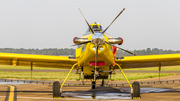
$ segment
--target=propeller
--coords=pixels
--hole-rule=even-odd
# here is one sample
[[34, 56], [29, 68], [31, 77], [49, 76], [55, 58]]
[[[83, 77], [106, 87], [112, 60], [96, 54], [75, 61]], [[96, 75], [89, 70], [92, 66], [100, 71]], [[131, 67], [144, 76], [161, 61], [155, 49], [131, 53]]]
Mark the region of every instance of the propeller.
[[98, 44], [96, 44], [96, 50], [95, 63], [95, 69], [94, 78], [94, 82], [96, 79], [97, 74], [98, 76], [97, 67], [97, 62], [98, 50]]
[[78, 10], [79, 10], [87, 24], [92, 33], [95, 34], [90, 25], [84, 16], [77, 4], [76, 5]]
[[136, 56], [136, 54], [124, 49], [116, 46], [115, 47], [124, 51], [135, 56]]
[[112, 24], [121, 14], [125, 9], [124, 7], [123, 9], [116, 17], [111, 23], [102, 33], [103, 35], [106, 31]]
[[62, 49], [71, 47], [80, 45], [85, 44], [90, 42], [92, 41], [88, 41], [81, 43], [72, 45], [70, 46], [59, 48], [57, 49]]
[[111, 46], [113, 46], [126, 52], [135, 56], [137, 55], [134, 53], [124, 49], [113, 45], [109, 43], [104, 41], [104, 43], [106, 43], [110, 45]]

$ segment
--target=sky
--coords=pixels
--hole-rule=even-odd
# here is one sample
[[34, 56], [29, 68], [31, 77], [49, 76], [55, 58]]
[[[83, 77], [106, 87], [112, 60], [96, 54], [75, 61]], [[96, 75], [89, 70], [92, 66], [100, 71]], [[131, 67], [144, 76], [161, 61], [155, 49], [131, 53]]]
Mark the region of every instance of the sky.
[[76, 7], [77, 3], [89, 23], [97, 22], [101, 24], [104, 30], [108, 26], [117, 15], [123, 8], [127, 8], [125, 10], [119, 17], [110, 27], [106, 32], [115, 38], [122, 37], [125, 42], [119, 47], [130, 50], [135, 50], [150, 48], [156, 48], [168, 50], [180, 50], [180, 0], [0, 0], [0, 48], [27, 48], [25, 49], [34, 48], [42, 49], [47, 48], [56, 48], [67, 47], [74, 44], [72, 39], [75, 37], [81, 37], [87, 29], [88, 27], [82, 16]]

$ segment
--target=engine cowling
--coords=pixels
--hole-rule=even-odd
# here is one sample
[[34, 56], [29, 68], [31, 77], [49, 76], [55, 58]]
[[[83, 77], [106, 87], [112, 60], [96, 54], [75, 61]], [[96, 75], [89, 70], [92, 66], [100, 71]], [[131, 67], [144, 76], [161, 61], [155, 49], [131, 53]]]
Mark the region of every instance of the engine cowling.
[[123, 41], [124, 40], [120, 37], [116, 38], [109, 38], [108, 41], [110, 44], [115, 44], [122, 45]]
[[81, 38], [75, 37], [73, 40], [74, 43], [76, 44], [80, 44], [88, 41], [88, 38]]

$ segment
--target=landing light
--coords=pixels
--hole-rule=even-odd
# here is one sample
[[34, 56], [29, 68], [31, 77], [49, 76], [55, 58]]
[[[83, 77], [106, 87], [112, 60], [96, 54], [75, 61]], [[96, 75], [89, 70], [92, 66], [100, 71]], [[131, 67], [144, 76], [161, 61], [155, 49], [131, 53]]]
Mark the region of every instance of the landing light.
[[91, 48], [94, 50], [92, 51], [96, 51], [96, 48], [95, 47]]
[[[99, 47], [99, 50], [102, 51], [103, 49], [103, 47]], [[94, 50], [92, 51], [96, 51], [96, 47], [91, 48]]]
[[99, 50], [102, 51], [103, 49], [103, 47], [100, 47]]

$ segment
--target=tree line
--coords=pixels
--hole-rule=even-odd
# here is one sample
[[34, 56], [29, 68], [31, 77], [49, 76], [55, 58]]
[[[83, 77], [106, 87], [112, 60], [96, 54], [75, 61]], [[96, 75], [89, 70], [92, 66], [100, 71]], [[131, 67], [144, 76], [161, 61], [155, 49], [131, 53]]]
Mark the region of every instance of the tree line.
[[[175, 51], [171, 50], [166, 50], [155, 48], [151, 48], [153, 49], [149, 48], [146, 48], [148, 49], [136, 50], [130, 51], [136, 54], [137, 55], [150, 55], [163, 54], [171, 54], [180, 53], [180, 51], [179, 50]], [[117, 51], [117, 56], [129, 56], [132, 55], [128, 53], [120, 50]]]
[[[58, 56], [62, 55], [71, 56], [75, 56], [75, 49], [71, 48], [71, 49], [64, 48], [66, 49], [49, 48], [47, 49], [26, 49], [22, 48], [18, 49], [10, 48], [0, 48], [0, 52], [5, 53], [14, 53], [29, 54], [47, 55], [51, 55]], [[180, 53], [180, 51], [166, 50], [155, 48], [146, 48], [148, 49], [136, 50], [130, 51], [138, 55], [148, 55], [163, 54], [169, 54]], [[117, 56], [129, 56], [132, 55], [121, 50], [117, 50]]]
[[59, 49], [55, 48], [41, 49], [26, 49], [22, 48], [18, 49], [10, 48], [0, 48], [0, 52], [7, 53], [17, 53], [26, 54], [30, 54], [45, 55], [52, 55], [56, 56], [63, 55], [68, 55], [75, 56], [75, 49], [70, 48], [72, 49]]

